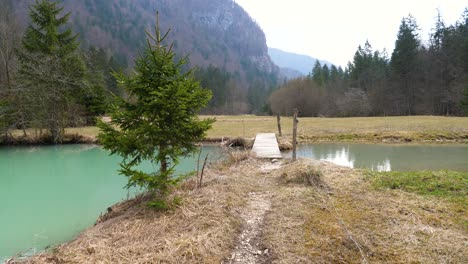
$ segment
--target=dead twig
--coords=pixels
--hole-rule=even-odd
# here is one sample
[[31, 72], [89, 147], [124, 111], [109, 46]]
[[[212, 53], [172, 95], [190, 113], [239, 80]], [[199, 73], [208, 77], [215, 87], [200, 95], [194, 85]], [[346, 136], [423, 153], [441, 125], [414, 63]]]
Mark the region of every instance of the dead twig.
[[204, 163], [202, 167], [202, 169], [199, 182], [198, 189], [201, 189], [203, 181], [203, 178], [204, 172], [207, 162], [209, 154], [207, 154], [205, 158]]

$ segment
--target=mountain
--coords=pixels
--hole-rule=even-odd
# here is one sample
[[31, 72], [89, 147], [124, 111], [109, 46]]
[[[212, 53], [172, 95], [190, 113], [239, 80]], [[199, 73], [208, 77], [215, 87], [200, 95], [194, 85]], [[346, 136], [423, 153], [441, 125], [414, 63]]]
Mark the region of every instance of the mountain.
[[[189, 55], [190, 65], [205, 68], [211, 65], [229, 74], [235, 85], [224, 88], [234, 90], [226, 92], [234, 96], [230, 99], [250, 104], [250, 107], [243, 107], [236, 112], [246, 112], [260, 108], [261, 100], [265, 101], [271, 88], [276, 85], [279, 69], [270, 59], [266, 42], [265, 34], [249, 15], [234, 0], [64, 0], [59, 1], [64, 8], [64, 12], [71, 12], [70, 21], [73, 30], [77, 33], [84, 49], [92, 46], [104, 49], [115, 55], [124, 64], [132, 65], [134, 59], [145, 44], [145, 29], [151, 33], [156, 22], [156, 12], [158, 11], [161, 28], [164, 30], [171, 29], [168, 40], [174, 43], [174, 48], [177, 54], [181, 56]], [[28, 20], [28, 7], [34, 0], [15, 1], [11, 0], [0, 0], [11, 2], [20, 21], [25, 26]], [[255, 102], [249, 101], [248, 94], [256, 94], [258, 98]]]
[[[318, 59], [310, 57], [310, 56], [293, 53], [274, 48], [268, 48], [268, 52], [273, 62], [281, 68], [287, 68], [292, 69], [298, 71], [304, 75], [306, 75], [310, 73], [315, 64]], [[331, 63], [327, 61], [323, 60], [319, 60], [322, 65], [324, 64], [331, 65]]]
[[290, 68], [286, 67], [280, 67], [280, 77], [281, 79], [285, 79], [287, 80], [299, 78], [304, 76], [305, 74], [295, 69]]

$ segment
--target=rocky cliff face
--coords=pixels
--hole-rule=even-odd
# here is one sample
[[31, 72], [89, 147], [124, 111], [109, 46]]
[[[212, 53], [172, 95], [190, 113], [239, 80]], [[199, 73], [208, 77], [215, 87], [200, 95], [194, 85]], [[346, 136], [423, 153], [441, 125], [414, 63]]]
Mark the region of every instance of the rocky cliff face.
[[[172, 6], [185, 6], [189, 8], [179, 11], [186, 23], [184, 27], [192, 27], [192, 34], [182, 35], [174, 35], [175, 40], [179, 43], [181, 41], [188, 42], [195, 41], [198, 45], [187, 48], [192, 55], [199, 53], [203, 56], [209, 50], [209, 57], [220, 57], [224, 58], [224, 62], [220, 63], [215, 63], [216, 66], [225, 68], [231, 71], [235, 71], [241, 68], [239, 63], [242, 59], [247, 60], [261, 70], [268, 73], [277, 72], [278, 69], [271, 60], [268, 54], [268, 49], [266, 45], [266, 39], [262, 30], [242, 8], [232, 0], [176, 0], [172, 2]], [[203, 58], [202, 63], [211, 63], [210, 58]], [[182, 30], [180, 23], [173, 23], [174, 27], [178, 27], [178, 30]], [[166, 20], [172, 20], [168, 16]]]

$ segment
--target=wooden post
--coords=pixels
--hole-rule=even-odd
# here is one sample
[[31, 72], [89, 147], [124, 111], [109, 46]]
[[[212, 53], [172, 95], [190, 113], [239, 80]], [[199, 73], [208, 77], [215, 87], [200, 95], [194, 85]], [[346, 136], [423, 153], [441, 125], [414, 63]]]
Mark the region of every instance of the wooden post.
[[293, 140], [292, 142], [293, 146], [292, 161], [296, 161], [296, 154], [297, 136], [297, 128], [298, 118], [297, 120], [298, 113], [298, 109], [294, 109], [293, 120]]
[[277, 123], [279, 135], [280, 138], [282, 136], [281, 125], [280, 121], [281, 117], [280, 119], [280, 114], [278, 111], [277, 116]]
[[243, 136], [245, 139], [245, 124], [244, 119], [242, 119], [243, 132]]

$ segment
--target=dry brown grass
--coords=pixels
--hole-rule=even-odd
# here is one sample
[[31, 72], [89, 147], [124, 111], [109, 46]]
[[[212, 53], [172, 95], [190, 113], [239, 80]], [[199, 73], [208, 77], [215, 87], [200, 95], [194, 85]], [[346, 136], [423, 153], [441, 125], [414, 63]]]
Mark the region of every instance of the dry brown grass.
[[222, 142], [222, 145], [228, 148], [237, 148], [247, 150], [252, 148], [253, 147], [254, 139], [252, 138], [234, 137], [236, 138], [232, 138], [225, 140], [227, 141]]
[[281, 181], [271, 213], [267, 218], [266, 245], [274, 250], [276, 258], [275, 263], [466, 263], [468, 258], [466, 246], [467, 236], [462, 224], [456, 223], [454, 214], [465, 215], [465, 211], [457, 212], [450, 208], [450, 204], [436, 199], [430, 199], [404, 192], [386, 191], [374, 191], [366, 182], [359, 171], [340, 167], [321, 162], [303, 160], [297, 163], [289, 164], [276, 174], [279, 179], [284, 178], [284, 172], [292, 179], [301, 179], [305, 173], [312, 168], [321, 170], [326, 185], [317, 185], [310, 187], [298, 181], [294, 184]]
[[287, 137], [281, 136], [283, 137], [277, 137], [278, 145], [281, 151], [293, 150], [292, 149], [293, 147], [292, 143], [292, 139]]
[[173, 196], [183, 201], [180, 205], [167, 212], [158, 212], [145, 206], [142, 200], [134, 200], [114, 206], [111, 213], [112, 217], [92, 227], [81, 234], [74, 240], [55, 249], [53, 253], [41, 255], [29, 260], [28, 263], [219, 263], [226, 258], [234, 247], [235, 240], [241, 224], [238, 212], [245, 204], [248, 193], [260, 188], [256, 179], [246, 176], [256, 169], [255, 162], [247, 157], [241, 164], [228, 167], [219, 164], [211, 167], [205, 173], [204, 185], [202, 189], [196, 189], [196, 179], [189, 179], [176, 189]]
[[[463, 140], [468, 141], [468, 117], [413, 116], [402, 116], [398, 117], [367, 117], [345, 118], [299, 118], [298, 135], [302, 141], [377, 141], [410, 141]], [[208, 133], [208, 138], [237, 137], [254, 137], [258, 133], [277, 133], [277, 128], [276, 117], [264, 116], [250, 116], [203, 116], [206, 117], [215, 117], [216, 121], [211, 129]], [[282, 128], [284, 136], [289, 137], [292, 135], [292, 118], [288, 117], [282, 117]]]
[[253, 157], [252, 153], [250, 151], [240, 150], [228, 150], [227, 153], [227, 158], [224, 160], [222, 162], [224, 166], [230, 166], [237, 165], [242, 162], [246, 160], [252, 159]]
[[[94, 138], [98, 135], [99, 131], [99, 128], [94, 126], [89, 126], [87, 127], [67, 128], [65, 131], [66, 134], [77, 134], [88, 137]], [[26, 132], [28, 136], [32, 138], [37, 137], [38, 133], [40, 132], [34, 129], [27, 129]], [[24, 135], [22, 130], [14, 130], [13, 132], [12, 130], [12, 135], [16, 137], [20, 137]]]
[[375, 190], [360, 171], [337, 166], [323, 161], [303, 160], [293, 163], [286, 163], [279, 169], [275, 169], [276, 164], [253, 159], [246, 152], [237, 152], [230, 162], [211, 166], [206, 173], [204, 187], [200, 190], [195, 189], [196, 184], [194, 179], [189, 180], [176, 189], [173, 195], [182, 199], [182, 204], [166, 212], [156, 212], [135, 201], [114, 207], [112, 218], [100, 223], [81, 234], [75, 240], [60, 246], [51, 254], [40, 256], [29, 261], [33, 263], [103, 263], [220, 263], [230, 257], [244, 225], [241, 215], [245, 213], [251, 193], [267, 194], [271, 208], [266, 214], [261, 235], [256, 241], [269, 250], [268, 260], [274, 263], [467, 263], [468, 255], [466, 244], [468, 240], [467, 231], [457, 219], [462, 218], [467, 219], [465, 208], [453, 208], [451, 204], [441, 199], [420, 196], [396, 190]]
[[[454, 141], [463, 142], [468, 142], [468, 117], [415, 116], [401, 116], [399, 117], [367, 117], [345, 118], [299, 118], [298, 133], [299, 140], [303, 142], [312, 141], [356, 141], [411, 142], [439, 141], [448, 142]], [[247, 138], [254, 138], [257, 133], [277, 133], [276, 117], [243, 115], [244, 116], [201, 116], [201, 118], [216, 118], [213, 128], [207, 132], [207, 141], [220, 141], [224, 139], [240, 137]], [[97, 127], [66, 128], [66, 133], [72, 134], [76, 133], [91, 138], [96, 138], [99, 132]], [[292, 132], [292, 117], [282, 117], [282, 127], [284, 138], [291, 138]], [[13, 135], [18, 137], [22, 135], [22, 131], [13, 131]], [[34, 130], [28, 130], [28, 135], [34, 137]]]

